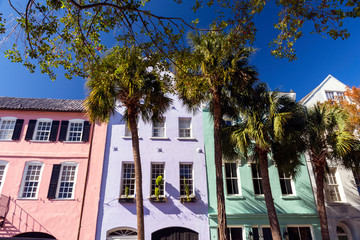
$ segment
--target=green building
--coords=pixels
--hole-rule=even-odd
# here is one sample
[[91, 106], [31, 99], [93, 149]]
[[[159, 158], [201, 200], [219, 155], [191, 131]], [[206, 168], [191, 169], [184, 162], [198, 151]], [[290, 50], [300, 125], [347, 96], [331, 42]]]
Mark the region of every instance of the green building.
[[[261, 176], [258, 171], [256, 165], [250, 162], [226, 162], [223, 164], [225, 197], [227, 221], [230, 234], [230, 240], [241, 240], [245, 239], [260, 240], [271, 240], [271, 235], [270, 228], [264, 196], [262, 191]], [[305, 158], [303, 158], [304, 163], [301, 167], [298, 176], [294, 179], [278, 172], [277, 168], [271, 163], [269, 163], [269, 174], [274, 202], [282, 233], [284, 239], [295, 240], [321, 240], [320, 225], [308, 171], [305, 162]], [[214, 154], [213, 123], [210, 113], [203, 110], [204, 128], [205, 150], [206, 157], [208, 181], [209, 213], [210, 239], [213, 240], [218, 239], [217, 222], [217, 208]]]

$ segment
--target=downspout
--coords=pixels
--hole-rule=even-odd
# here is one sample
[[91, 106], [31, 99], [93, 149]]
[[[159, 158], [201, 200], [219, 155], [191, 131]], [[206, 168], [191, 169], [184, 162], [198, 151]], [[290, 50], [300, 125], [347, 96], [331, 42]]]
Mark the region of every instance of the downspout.
[[87, 167], [85, 179], [85, 183], [83, 193], [83, 201], [82, 201], [80, 217], [78, 230], [77, 239], [78, 240], [80, 240], [80, 236], [81, 226], [83, 215], [85, 199], [85, 196], [88, 183], [88, 179], [90, 162], [92, 151], [93, 140], [94, 134], [95, 125], [96, 125], [94, 121], [93, 126], [91, 132], [91, 136], [89, 149]]

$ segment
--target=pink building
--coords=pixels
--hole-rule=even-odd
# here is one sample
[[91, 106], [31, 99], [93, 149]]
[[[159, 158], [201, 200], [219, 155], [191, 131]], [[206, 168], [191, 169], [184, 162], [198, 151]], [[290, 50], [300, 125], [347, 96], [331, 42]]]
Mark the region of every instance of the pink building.
[[96, 221], [97, 217], [100, 186], [107, 126], [89, 123], [85, 115], [81, 100], [36, 99], [28, 98], [0, 97], [0, 222], [0, 239], [15, 237], [19, 239], [43, 238], [63, 240], [90, 240], [95, 239]]

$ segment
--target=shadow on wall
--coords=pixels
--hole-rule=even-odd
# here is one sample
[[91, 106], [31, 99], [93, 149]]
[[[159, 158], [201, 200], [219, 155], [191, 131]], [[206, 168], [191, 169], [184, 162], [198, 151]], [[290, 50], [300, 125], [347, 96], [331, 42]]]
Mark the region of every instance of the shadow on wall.
[[[9, 237], [13, 236], [22, 232], [41, 232], [51, 234], [45, 227], [22, 208], [18, 205], [14, 199], [10, 198], [9, 207], [9, 211], [5, 220], [4, 227], [0, 229], [0, 237]], [[1, 195], [1, 198], [8, 198], [7, 196]]]

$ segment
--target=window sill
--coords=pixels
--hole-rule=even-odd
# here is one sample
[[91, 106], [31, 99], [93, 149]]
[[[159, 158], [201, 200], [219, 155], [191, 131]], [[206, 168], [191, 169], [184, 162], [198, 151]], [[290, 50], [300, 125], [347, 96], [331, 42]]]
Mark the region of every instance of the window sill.
[[283, 195], [279, 198], [286, 200], [300, 200], [301, 198], [299, 196], [293, 195]]
[[37, 198], [17, 198], [17, 200], [24, 200], [28, 201], [28, 200], [32, 201], [36, 201], [40, 199]]
[[152, 196], [148, 198], [151, 202], [160, 203], [167, 202], [167, 197], [163, 196], [159, 196], [158, 198], [154, 196]]
[[11, 142], [16, 140], [8, 139], [0, 139], [0, 142]]
[[[122, 139], [130, 140], [133, 138], [130, 136], [123, 136]], [[139, 140], [142, 140], [142, 137], [138, 137]]]
[[196, 202], [197, 198], [196, 200], [196, 196], [188, 196], [190, 197], [185, 196], [181, 196], [180, 198], [180, 202], [184, 204], [185, 203], [191, 203]]
[[53, 199], [49, 199], [47, 200], [54, 201], [76, 201], [76, 199], [72, 198], [55, 198]]
[[197, 139], [196, 138], [188, 137], [177, 137], [177, 140], [182, 141], [196, 141]]
[[119, 197], [118, 200], [119, 203], [135, 203], [135, 197]]
[[167, 137], [149, 137], [149, 139], [154, 140], [171, 140]]
[[255, 195], [254, 198], [256, 200], [265, 200], [265, 196], [263, 195]]
[[64, 143], [85, 143], [82, 141], [61, 141]]
[[47, 143], [54, 142], [56, 141], [42, 140], [30, 140], [30, 142], [41, 143]]
[[230, 195], [226, 196], [226, 199], [229, 200], [245, 200], [246, 198], [244, 196], [240, 195]]

